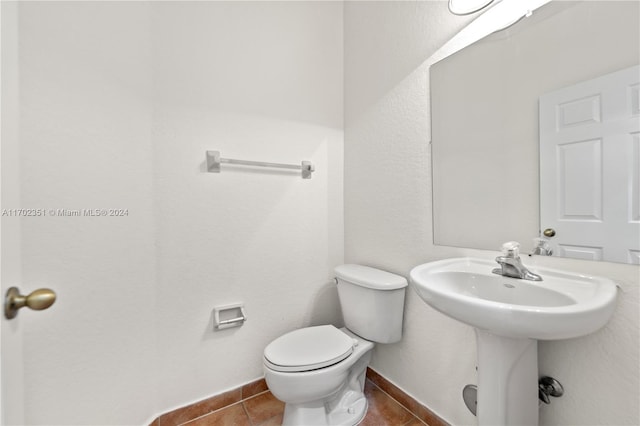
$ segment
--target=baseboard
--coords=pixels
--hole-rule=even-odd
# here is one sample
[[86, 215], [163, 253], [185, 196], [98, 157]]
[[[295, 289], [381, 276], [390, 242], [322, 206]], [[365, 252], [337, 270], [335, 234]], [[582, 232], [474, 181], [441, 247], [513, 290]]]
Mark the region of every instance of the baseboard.
[[171, 411], [160, 415], [150, 423], [150, 426], [177, 426], [185, 423], [212, 412], [243, 401], [268, 390], [265, 380], [262, 378], [249, 383], [234, 389], [208, 398], [197, 402]]
[[415, 416], [430, 426], [448, 426], [450, 425], [428, 408], [417, 401], [387, 379], [368, 366], [366, 375], [368, 379], [409, 411]]
[[[259, 379], [234, 389], [160, 415], [151, 422], [149, 426], [177, 426], [213, 412], [255, 396], [268, 390], [265, 379]], [[387, 394], [415, 416], [430, 426], [450, 426], [446, 422], [425, 406], [421, 404], [398, 387], [371, 368], [367, 368], [366, 377], [381, 390]]]

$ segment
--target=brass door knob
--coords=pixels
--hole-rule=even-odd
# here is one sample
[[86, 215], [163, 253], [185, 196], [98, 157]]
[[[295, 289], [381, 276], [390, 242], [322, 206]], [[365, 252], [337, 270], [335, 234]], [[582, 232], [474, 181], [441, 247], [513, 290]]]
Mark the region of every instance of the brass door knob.
[[17, 287], [12, 287], [8, 289], [5, 298], [5, 317], [8, 319], [13, 319], [17, 314], [19, 309], [25, 306], [33, 310], [44, 310], [50, 307], [56, 300], [56, 295], [54, 291], [45, 288], [36, 290], [26, 296], [21, 295]]
[[550, 238], [555, 236], [556, 235], [556, 231], [555, 230], [551, 228], [548, 228], [543, 231], [543, 235]]

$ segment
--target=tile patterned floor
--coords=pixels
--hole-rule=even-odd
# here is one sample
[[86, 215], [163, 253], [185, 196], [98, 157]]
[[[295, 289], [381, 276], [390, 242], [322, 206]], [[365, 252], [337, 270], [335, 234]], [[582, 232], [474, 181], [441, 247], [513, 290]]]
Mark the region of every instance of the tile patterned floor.
[[[281, 425], [284, 405], [268, 391], [267, 391], [235, 404], [218, 410], [184, 424], [186, 426], [272, 426]], [[424, 426], [426, 425], [368, 379], [365, 385], [365, 392], [369, 405], [368, 412], [360, 425], [365, 426]]]

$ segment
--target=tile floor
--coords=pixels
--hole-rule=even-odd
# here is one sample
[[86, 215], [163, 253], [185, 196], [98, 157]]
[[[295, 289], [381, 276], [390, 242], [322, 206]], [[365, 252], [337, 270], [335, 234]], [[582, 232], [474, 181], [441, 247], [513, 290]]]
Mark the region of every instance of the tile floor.
[[[284, 404], [275, 398], [268, 390], [230, 406], [215, 411], [183, 424], [187, 426], [270, 426], [281, 425], [284, 408]], [[416, 417], [369, 380], [366, 380], [365, 389], [365, 394], [369, 403], [368, 412], [360, 425], [364, 426], [425, 426], [425, 424]]]

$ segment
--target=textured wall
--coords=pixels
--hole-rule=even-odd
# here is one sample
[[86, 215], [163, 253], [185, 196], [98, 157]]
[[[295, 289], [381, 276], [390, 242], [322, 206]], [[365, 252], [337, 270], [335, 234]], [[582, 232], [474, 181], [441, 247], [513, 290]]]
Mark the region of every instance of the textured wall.
[[[262, 375], [262, 350], [274, 337], [304, 325], [340, 321], [337, 298], [331, 279], [333, 267], [342, 262], [342, 6], [337, 3], [233, 3], [199, 2], [184, 4], [171, 2], [154, 5], [152, 17], [154, 88], [153, 140], [155, 177], [154, 184], [157, 227], [157, 316], [161, 407], [171, 407], [254, 380]], [[202, 174], [205, 150], [220, 150], [223, 157], [297, 164], [306, 159], [315, 163], [316, 171], [311, 180], [304, 180], [297, 174], [224, 166], [221, 174]], [[249, 319], [242, 328], [211, 332], [212, 306], [244, 301]]]
[[[438, 247], [432, 244], [429, 138], [428, 66], [423, 62], [470, 18], [449, 16], [445, 2], [347, 2], [345, 11], [345, 260], [375, 266], [405, 275], [417, 264], [446, 257], [470, 255], [492, 259], [496, 252]], [[638, 304], [639, 270], [636, 266], [545, 258], [535, 260], [547, 266], [611, 277], [622, 285], [618, 309], [612, 321], [602, 330], [590, 336], [566, 341], [539, 343], [540, 373], [553, 375], [565, 384], [566, 396], [541, 409], [541, 424], [585, 425], [590, 424], [637, 424], [639, 419], [639, 308]], [[446, 317], [424, 304], [411, 290], [407, 298], [404, 339], [396, 345], [377, 345], [372, 364], [374, 368], [453, 424], [475, 424], [475, 419], [462, 403], [461, 392], [466, 383], [475, 383], [475, 339], [472, 329]]]
[[[54, 217], [19, 219], [22, 226], [22, 273], [25, 290], [47, 285], [58, 291], [59, 301], [47, 312], [19, 315], [24, 334], [25, 408], [27, 424], [143, 424], [158, 414], [254, 380], [262, 375], [261, 352], [268, 342], [284, 332], [311, 324], [341, 321], [331, 271], [343, 259], [342, 192], [342, 7], [341, 3], [217, 2], [29, 2], [19, 5], [20, 144], [18, 151], [20, 182], [10, 182], [20, 188], [21, 207], [56, 209], [127, 208], [126, 217]], [[219, 175], [204, 173], [205, 151], [218, 149], [225, 157], [286, 163], [315, 162], [316, 170], [311, 180], [303, 180], [299, 174], [228, 167]], [[212, 307], [233, 302], [244, 302], [249, 320], [241, 328], [212, 332]]]

